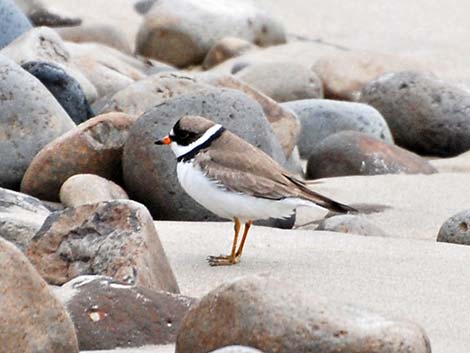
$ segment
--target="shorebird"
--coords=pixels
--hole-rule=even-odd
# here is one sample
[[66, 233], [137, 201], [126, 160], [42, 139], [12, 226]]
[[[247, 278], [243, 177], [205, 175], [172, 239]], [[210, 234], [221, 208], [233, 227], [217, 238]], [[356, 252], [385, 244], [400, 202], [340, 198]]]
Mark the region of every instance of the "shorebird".
[[[208, 261], [211, 266], [232, 265], [240, 261], [248, 232], [254, 220], [289, 217], [298, 206], [320, 206], [329, 210], [343, 213], [355, 211], [352, 207], [339, 203], [309, 189], [305, 183], [287, 171], [267, 154], [226, 129], [221, 125], [199, 116], [184, 116], [176, 123], [167, 136], [155, 142], [159, 145], [169, 145], [176, 156], [177, 162], [177, 177], [183, 189], [197, 202], [220, 217], [234, 220], [234, 237], [230, 255], [209, 256]], [[237, 247], [242, 222], [245, 226], [240, 243]]]

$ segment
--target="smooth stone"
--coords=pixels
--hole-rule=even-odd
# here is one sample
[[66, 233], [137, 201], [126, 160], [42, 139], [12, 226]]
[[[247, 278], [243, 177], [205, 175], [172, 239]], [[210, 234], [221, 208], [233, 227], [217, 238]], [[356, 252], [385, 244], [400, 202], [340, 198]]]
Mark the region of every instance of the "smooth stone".
[[168, 133], [180, 117], [184, 115], [200, 115], [219, 123], [270, 155], [279, 162], [284, 163], [285, 157], [272, 129], [261, 108], [257, 103], [241, 92], [229, 89], [210, 89], [180, 96], [165, 102], [153, 108], [138, 119], [131, 129], [129, 139], [125, 146], [123, 156], [123, 167], [126, 189], [132, 198], [136, 199], [145, 204], [156, 219], [199, 220], [221, 220], [198, 204], [184, 192], [179, 183], [176, 174], [176, 159], [171, 149], [166, 146], [156, 146], [154, 142]]
[[103, 44], [116, 49], [127, 54], [133, 54], [128, 41], [122, 29], [108, 24], [85, 24], [80, 26], [56, 28], [56, 30], [63, 39], [67, 41], [78, 43], [91, 42], [95, 42]]
[[134, 4], [134, 8], [138, 13], [143, 15], [147, 13], [151, 8], [153, 5], [157, 0], [137, 0]]
[[302, 291], [299, 286], [291, 281], [287, 283], [273, 275], [264, 274], [247, 276], [230, 281], [212, 290], [190, 309], [182, 322], [176, 343], [176, 353], [203, 353], [232, 344], [239, 344], [259, 348], [265, 353], [316, 352], [332, 353], [337, 351], [356, 353], [406, 353], [431, 353], [431, 347], [426, 332], [415, 323], [390, 318], [355, 305], [335, 301], [316, 295], [310, 291]]
[[455, 84], [440, 80], [434, 76], [413, 72], [402, 72], [398, 73], [385, 75], [371, 82], [364, 87], [361, 94], [361, 101], [374, 107], [381, 112], [388, 124], [398, 145], [421, 154], [448, 157], [457, 155], [470, 149], [470, 116], [467, 109], [470, 104], [470, 91]]
[[127, 284], [137, 285], [156, 290], [161, 290], [178, 293], [178, 286], [161, 244], [151, 216], [145, 207], [139, 203], [127, 200], [114, 200], [71, 208], [51, 214], [46, 220], [44, 224], [32, 240], [26, 251], [28, 258], [47, 282], [56, 285], [60, 285], [80, 275], [91, 275], [95, 274], [109, 276]]
[[388, 235], [383, 230], [367, 219], [367, 218], [355, 215], [351, 215], [339, 215], [327, 218], [320, 222], [315, 230], [331, 231], [335, 232], [344, 233], [354, 234], [366, 236], [372, 236], [387, 237]]
[[74, 16], [66, 11], [49, 6], [40, 0], [15, 0], [16, 3], [29, 18], [34, 25], [35, 26], [46, 26], [50, 27], [65, 26], [76, 26], [81, 24], [82, 20], [78, 17]]
[[30, 241], [42, 225], [50, 213], [49, 209], [39, 200], [31, 196], [6, 189], [0, 188], [0, 236], [5, 239], [11, 242], [22, 251], [26, 248]]
[[193, 298], [163, 291], [155, 291], [142, 287], [126, 285], [109, 277], [99, 276], [79, 276], [56, 289], [54, 293], [63, 303], [75, 324], [80, 350], [96, 350], [111, 349], [119, 347], [140, 347], [154, 344], [159, 345], [172, 343], [176, 342], [176, 335], [183, 317], [193, 302]]
[[343, 131], [338, 133], [331, 135], [323, 140], [315, 146], [308, 160], [306, 176], [310, 179], [316, 179], [339, 176], [356, 175], [399, 174], [399, 173], [414, 174], [431, 174], [437, 172], [425, 159], [415, 154], [397, 146], [389, 144], [360, 132], [354, 131]]
[[292, 153], [298, 142], [300, 131], [300, 124], [296, 116], [289, 110], [284, 108], [278, 103], [269, 97], [232, 75], [220, 75], [204, 74], [197, 77], [210, 84], [217, 87], [235, 89], [244, 93], [257, 102], [261, 106], [266, 117], [270, 123], [273, 130], [286, 156], [294, 163], [289, 167], [286, 166], [288, 170], [294, 171], [297, 167], [295, 161], [295, 157], [291, 159]]
[[69, 75], [60, 67], [51, 63], [34, 61], [23, 64], [21, 67], [37, 78], [52, 94], [61, 105], [75, 123], [79, 124], [85, 121], [94, 115], [88, 103], [85, 95], [78, 81]]
[[317, 144], [327, 137], [335, 133], [346, 130], [350, 130], [362, 132], [368, 135], [382, 140], [389, 143], [393, 143], [393, 138], [389, 128], [385, 120], [377, 110], [365, 104], [318, 99], [311, 99], [309, 100], [301, 100], [280, 104], [284, 108], [290, 110], [296, 114], [300, 121], [301, 125], [301, 131], [298, 145], [301, 157], [307, 159], [314, 150]]
[[234, 37], [225, 37], [220, 40], [214, 44], [208, 52], [202, 64], [203, 69], [207, 70], [231, 58], [239, 56], [248, 51], [256, 48], [256, 45], [246, 40], [240, 38]]
[[321, 58], [316, 61], [312, 68], [319, 76], [324, 83], [325, 97], [331, 99], [354, 101], [358, 100], [362, 88], [369, 82], [387, 73], [408, 70], [414, 70], [421, 69], [423, 65], [409, 59], [396, 55], [378, 53], [363, 51], [338, 51], [338, 52]]
[[235, 76], [266, 95], [278, 102], [283, 102], [307, 99], [323, 98], [323, 84], [319, 77], [311, 70], [307, 67], [295, 62], [274, 62], [272, 63], [261, 63], [250, 65], [236, 73]]
[[263, 352], [257, 349], [249, 347], [237, 345], [232, 345], [234, 346], [227, 346], [213, 351], [210, 353], [263, 353]]
[[118, 182], [122, 181], [121, 162], [122, 149], [128, 137], [130, 127], [134, 123], [134, 119], [122, 113], [108, 113], [92, 118], [51, 142], [40, 151], [33, 159], [24, 175], [21, 185], [22, 192], [32, 195], [44, 200], [58, 201], [61, 186], [68, 178], [76, 174], [94, 174]]
[[74, 123], [48, 90], [33, 76], [28, 73], [12, 61], [0, 54], [0, 98], [1, 102], [0, 133], [0, 186], [12, 189], [17, 189], [26, 170], [37, 153], [49, 142], [75, 127]]
[[458, 213], [450, 218], [444, 222], [438, 233], [437, 240], [439, 242], [443, 242], [466, 245], [470, 245], [470, 210], [465, 210]]
[[119, 199], [129, 199], [127, 194], [118, 184], [94, 174], [76, 174], [67, 179], [62, 185], [60, 189], [60, 201], [67, 207], [77, 207], [82, 205], [114, 200]]
[[261, 46], [266, 46], [284, 43], [286, 39], [283, 26], [270, 16], [249, 2], [239, 1], [234, 9], [232, 2], [227, 0], [160, 0], [152, 6], [151, 10], [146, 14], [137, 35], [136, 46], [136, 52], [141, 55], [163, 61], [179, 67], [184, 67], [195, 64], [200, 64], [213, 45], [223, 38], [228, 36], [241, 38]]
[[8, 45], [15, 39], [31, 29], [32, 26], [28, 19], [25, 15], [12, 0], [0, 0], [0, 49]]
[[64, 307], [51, 291], [45, 282], [23, 254], [12, 244], [0, 237], [0, 265], [3, 270], [0, 274], [0, 291], [1, 295], [0, 306], [1, 315], [0, 346], [0, 353], [25, 352], [58, 353], [79, 353], [78, 346], [73, 324]]

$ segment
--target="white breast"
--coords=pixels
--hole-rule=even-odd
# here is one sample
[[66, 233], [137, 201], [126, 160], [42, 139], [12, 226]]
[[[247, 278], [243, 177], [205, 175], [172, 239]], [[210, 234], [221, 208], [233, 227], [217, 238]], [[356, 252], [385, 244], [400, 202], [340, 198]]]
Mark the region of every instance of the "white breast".
[[290, 198], [276, 201], [267, 199], [253, 197], [245, 194], [232, 192], [224, 189], [222, 185], [208, 179], [200, 169], [191, 162], [179, 162], [177, 165], [177, 175], [182, 188], [197, 202], [215, 214], [223, 218], [232, 219], [237, 216], [243, 222], [250, 220], [254, 220], [272, 218], [284, 218], [290, 216], [295, 208], [301, 206], [313, 206], [314, 204], [308, 201], [297, 198]]

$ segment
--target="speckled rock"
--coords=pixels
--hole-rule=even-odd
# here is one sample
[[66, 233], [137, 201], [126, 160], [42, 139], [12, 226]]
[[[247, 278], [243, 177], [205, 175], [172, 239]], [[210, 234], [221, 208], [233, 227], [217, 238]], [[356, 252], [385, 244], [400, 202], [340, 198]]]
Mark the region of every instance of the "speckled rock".
[[235, 9], [231, 1], [227, 0], [161, 0], [153, 5], [151, 9], [146, 15], [137, 36], [136, 49], [137, 53], [149, 57], [166, 62], [179, 67], [183, 67], [193, 64], [200, 64], [212, 46], [223, 38], [229, 36], [241, 38], [262, 46], [267, 46], [286, 42], [284, 29], [282, 25], [264, 12], [258, 9], [251, 3], [239, 1]]
[[470, 245], [470, 210], [467, 210], [460, 212], [448, 219], [444, 223], [440, 229], [437, 237], [437, 241], [442, 242], [454, 243], [457, 244]]
[[119, 347], [140, 347], [146, 345], [170, 344], [175, 342], [178, 329], [184, 315], [195, 300], [189, 297], [167, 292], [155, 291], [142, 287], [123, 284], [109, 277], [99, 276], [80, 276], [66, 283], [61, 287], [55, 290], [55, 294], [61, 299], [75, 324], [80, 351], [112, 349]]
[[141, 286], [152, 289], [174, 292], [179, 292], [178, 286], [159, 239], [152, 218], [144, 206], [135, 202], [126, 200], [116, 200], [70, 208], [51, 214], [31, 242], [26, 251], [28, 257], [38, 271], [49, 284], [61, 285], [74, 278], [81, 275], [95, 274], [109, 276], [128, 284]]
[[77, 207], [86, 204], [91, 204], [104, 201], [109, 201], [119, 199], [128, 199], [127, 193], [118, 185], [111, 181], [94, 174], [79, 174], [69, 177], [62, 185], [60, 191], [60, 201], [67, 207]]
[[1, 318], [0, 341], [0, 353], [25, 352], [58, 353], [78, 353], [78, 346], [73, 324], [64, 307], [50, 290], [45, 282], [21, 252], [10, 243], [0, 237], [0, 266], [4, 270], [0, 272], [0, 289], [1, 297], [0, 304]]
[[95, 174], [118, 182], [122, 180], [121, 163], [122, 148], [128, 137], [129, 129], [135, 120], [123, 113], [109, 113], [92, 118], [48, 144], [34, 157], [25, 174], [21, 183], [21, 191], [44, 200], [59, 201], [59, 190], [63, 183], [72, 175], [88, 173]]
[[412, 72], [402, 72], [398, 73], [385, 75], [367, 84], [361, 92], [361, 101], [371, 105], [381, 112], [390, 127], [397, 144], [420, 154], [443, 156], [453, 156], [466, 151], [470, 149], [470, 116], [467, 111], [470, 104], [470, 91], [451, 83], [440, 80], [433, 76]]
[[385, 120], [378, 111], [368, 105], [356, 103], [344, 102], [329, 100], [312, 99], [310, 100], [302, 100], [285, 103], [281, 106], [294, 112], [299, 119], [301, 124], [301, 131], [298, 145], [301, 157], [308, 158], [317, 144], [330, 135], [345, 130], [350, 130], [362, 132], [368, 135], [386, 141], [384, 142], [393, 143], [393, 138]]
[[232, 344], [239, 344], [257, 348], [266, 353], [301, 353], [314, 352], [331, 353], [340, 351], [346, 353], [431, 353], [431, 347], [425, 331], [414, 323], [390, 319], [356, 306], [333, 302], [314, 294], [314, 290], [307, 292], [301, 292], [294, 283], [287, 283], [268, 275], [254, 275], [241, 278], [220, 286], [210, 292], [191, 308], [182, 323], [176, 344], [176, 353], [203, 353]]
[[437, 171], [425, 159], [413, 153], [399, 147], [368, 136], [369, 135], [354, 131], [344, 131], [332, 135], [326, 138], [314, 148], [308, 160], [306, 176], [311, 179], [316, 179], [330, 177], [352, 175], [363, 175], [396, 174], [402, 173], [411, 174], [430, 174]]
[[284, 163], [285, 158], [281, 148], [260, 106], [241, 92], [228, 89], [212, 89], [180, 96], [162, 103], [150, 110], [137, 120], [130, 132], [129, 139], [125, 145], [123, 157], [123, 166], [126, 189], [132, 197], [144, 203], [149, 209], [156, 219], [197, 220], [221, 220], [198, 204], [189, 196], [185, 193], [179, 184], [176, 174], [176, 159], [171, 149], [166, 146], [156, 146], [154, 142], [168, 133], [179, 118], [184, 115], [200, 115], [223, 125], [228, 129], [241, 136], [270, 155], [279, 162]]
[[248, 51], [256, 48], [256, 45], [246, 40], [240, 38], [232, 37], [225, 37], [219, 41], [214, 44], [208, 52], [202, 64], [202, 67], [207, 70], [231, 58], [239, 56]]
[[322, 82], [316, 74], [307, 67], [295, 62], [274, 62], [270, 63], [261, 63], [250, 65], [236, 73], [237, 77], [278, 102], [283, 102], [316, 98], [323, 98], [323, 86]]
[[55, 99], [39, 81], [9, 59], [0, 54], [0, 100], [1, 104], [0, 127], [0, 186], [12, 189], [18, 188], [24, 173], [34, 157], [41, 148], [55, 138], [74, 128], [75, 124]]
[[39, 230], [47, 217], [49, 216], [50, 212], [41, 201], [31, 196], [6, 189], [0, 188], [0, 236], [5, 239], [11, 242], [21, 250], [23, 251], [38, 230]]
[[14, 1], [10, 0], [0, 0], [0, 49], [6, 46], [10, 43], [16, 38], [26, 32], [32, 28], [31, 24], [25, 15], [16, 5]]
[[321, 230], [337, 232], [344, 233], [355, 234], [367, 236], [373, 236], [386, 237], [388, 234], [369, 220], [367, 218], [355, 215], [338, 215], [332, 217], [326, 218], [320, 222], [316, 230]]
[[22, 68], [24, 69], [41, 81], [41, 82], [56, 99], [61, 105], [75, 123], [79, 124], [85, 121], [94, 115], [89, 105], [85, 95], [79, 83], [74, 78], [69, 75], [60, 67], [51, 63], [34, 61], [32, 62], [23, 63]]

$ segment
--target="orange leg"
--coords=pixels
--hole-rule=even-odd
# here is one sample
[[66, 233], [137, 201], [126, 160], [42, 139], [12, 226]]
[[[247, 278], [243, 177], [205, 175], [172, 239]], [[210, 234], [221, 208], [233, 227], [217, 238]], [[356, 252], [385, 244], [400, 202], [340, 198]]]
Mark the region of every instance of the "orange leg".
[[[208, 256], [207, 260], [208, 260], [210, 266], [222, 266], [231, 265], [235, 264], [239, 262], [239, 257], [235, 254], [239, 253], [235, 250], [237, 249], [238, 237], [241, 226], [240, 220], [235, 217], [234, 220], [234, 236], [231, 253], [230, 255]], [[242, 243], [245, 241], [243, 237]], [[244, 233], [244, 238], [246, 236]]]
[[240, 260], [247, 236], [249, 230], [253, 222], [252, 220], [249, 220], [245, 225], [244, 231], [241, 242], [235, 256], [236, 256], [237, 262]]

